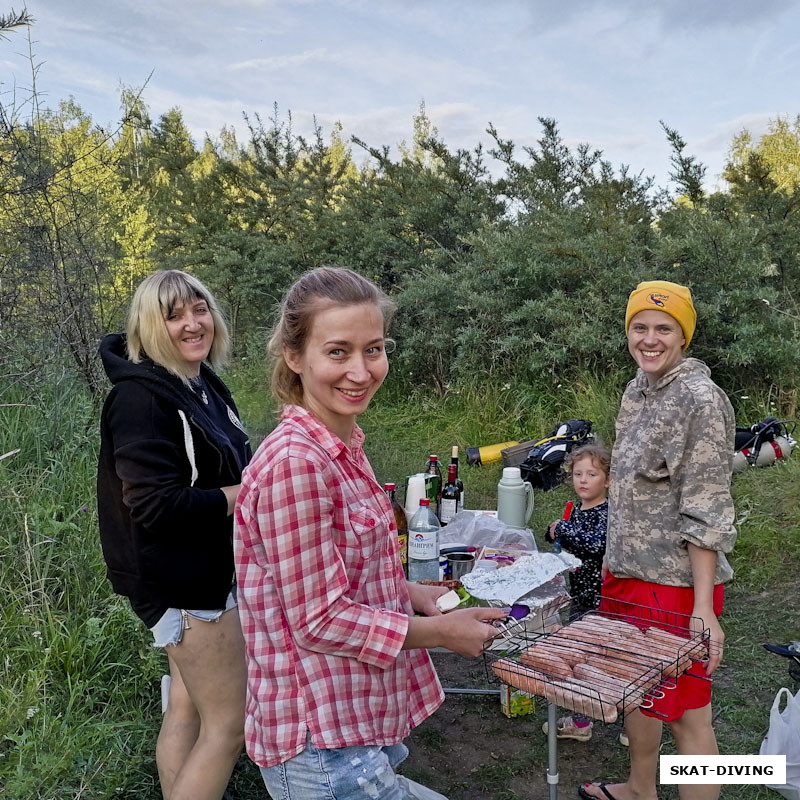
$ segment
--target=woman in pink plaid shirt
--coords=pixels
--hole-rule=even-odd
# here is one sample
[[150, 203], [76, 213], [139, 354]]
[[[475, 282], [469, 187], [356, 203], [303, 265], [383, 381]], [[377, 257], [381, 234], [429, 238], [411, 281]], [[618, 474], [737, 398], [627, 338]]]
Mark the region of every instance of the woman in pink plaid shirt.
[[487, 622], [505, 615], [500, 609], [468, 609], [440, 615], [434, 603], [445, 589], [407, 583], [399, 561], [393, 513], [363, 451], [364, 436], [356, 421], [388, 374], [386, 334], [395, 306], [378, 287], [350, 270], [325, 267], [303, 274], [286, 295], [268, 348], [273, 359], [272, 392], [283, 406], [282, 421], [261, 446], [244, 474], [236, 511], [235, 550], [240, 609], [248, 662], [246, 742], [249, 755], [260, 767], [270, 795], [276, 800], [398, 800], [406, 795], [394, 768], [408, 754], [402, 739], [438, 708], [444, 698], [426, 648], [440, 646], [465, 655], [478, 656], [495, 631]]

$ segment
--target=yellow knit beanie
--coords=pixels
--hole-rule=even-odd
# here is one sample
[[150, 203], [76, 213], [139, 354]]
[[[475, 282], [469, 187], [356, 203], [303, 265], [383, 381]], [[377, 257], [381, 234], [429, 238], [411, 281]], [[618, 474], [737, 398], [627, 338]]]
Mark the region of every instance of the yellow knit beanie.
[[632, 319], [639, 311], [650, 310], [656, 310], [664, 312], [671, 316], [679, 323], [685, 338], [684, 351], [688, 348], [696, 326], [696, 314], [689, 288], [681, 285], [665, 281], [655, 280], [640, 283], [630, 295], [628, 301], [625, 320], [625, 328], [626, 334]]

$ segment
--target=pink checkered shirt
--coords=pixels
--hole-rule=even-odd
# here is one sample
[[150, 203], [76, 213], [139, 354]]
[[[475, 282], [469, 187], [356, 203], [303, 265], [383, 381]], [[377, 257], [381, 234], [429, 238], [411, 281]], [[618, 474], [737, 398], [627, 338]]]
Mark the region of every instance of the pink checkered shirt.
[[396, 529], [391, 508], [363, 452], [364, 433], [356, 426], [350, 449], [312, 414], [299, 406], [286, 406], [280, 426], [264, 441], [244, 473], [237, 506], [234, 542], [240, 612], [248, 660], [248, 688], [245, 729], [247, 753], [259, 766], [273, 766], [304, 750], [307, 730], [317, 748], [396, 744], [440, 706], [443, 693], [426, 650], [402, 650], [412, 609], [398, 553]]

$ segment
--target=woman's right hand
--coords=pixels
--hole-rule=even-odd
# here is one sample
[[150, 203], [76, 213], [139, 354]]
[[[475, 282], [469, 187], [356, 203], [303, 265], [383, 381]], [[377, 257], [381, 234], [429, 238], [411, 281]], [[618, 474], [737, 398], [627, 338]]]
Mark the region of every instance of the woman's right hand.
[[227, 514], [232, 515], [234, 511], [237, 497], [241, 488], [241, 483], [233, 486], [220, 487], [220, 491], [222, 491], [226, 498], [228, 506]]
[[430, 648], [441, 647], [464, 656], [475, 657], [481, 655], [487, 643], [499, 633], [490, 623], [494, 620], [507, 618], [509, 609], [481, 608], [471, 608], [457, 610], [431, 617], [410, 617], [409, 624], [403, 649]]
[[486, 645], [498, 634], [498, 630], [491, 625], [492, 620], [505, 619], [508, 615], [508, 609], [483, 608], [470, 608], [452, 611], [435, 620], [440, 623], [441, 646], [451, 651], [464, 656], [476, 657], [481, 655]]

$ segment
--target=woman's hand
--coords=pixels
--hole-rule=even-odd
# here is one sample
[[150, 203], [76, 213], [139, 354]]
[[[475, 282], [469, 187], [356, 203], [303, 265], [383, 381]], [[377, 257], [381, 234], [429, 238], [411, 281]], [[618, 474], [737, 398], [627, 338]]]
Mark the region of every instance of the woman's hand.
[[722, 661], [725, 635], [711, 605], [696, 603], [693, 609], [690, 624], [690, 631], [693, 636], [701, 635], [705, 629], [709, 629], [709, 660], [706, 666], [706, 672], [708, 676], [712, 675]]
[[435, 586], [421, 585], [417, 583], [407, 582], [407, 585], [413, 610], [417, 613], [427, 616], [438, 616], [442, 613], [436, 606], [436, 600], [443, 595], [448, 593], [448, 589], [441, 586]]
[[440, 622], [442, 640], [440, 646], [464, 656], [473, 657], [480, 656], [488, 643], [499, 633], [490, 623], [497, 619], [505, 619], [508, 615], [508, 609], [480, 608], [470, 608], [452, 611], [442, 617]]
[[[508, 609], [481, 608], [458, 609], [447, 613], [429, 617], [414, 617], [409, 620], [409, 625], [403, 649], [442, 647], [464, 656], [473, 657], [479, 656], [487, 643], [497, 635], [498, 631], [490, 624], [493, 620], [507, 618]], [[439, 587], [418, 587], [422, 588], [441, 588]]]
[[220, 491], [222, 491], [226, 498], [228, 506], [227, 514], [232, 515], [234, 511], [237, 497], [241, 488], [241, 483], [233, 486], [220, 487]]
[[707, 628], [710, 632], [709, 653], [709, 661], [706, 666], [706, 674], [710, 676], [722, 662], [724, 639], [724, 634], [713, 609], [713, 597], [717, 555], [716, 551], [700, 548], [689, 541], [687, 548], [691, 563], [694, 587], [694, 604], [689, 628], [693, 635], [697, 635]]

